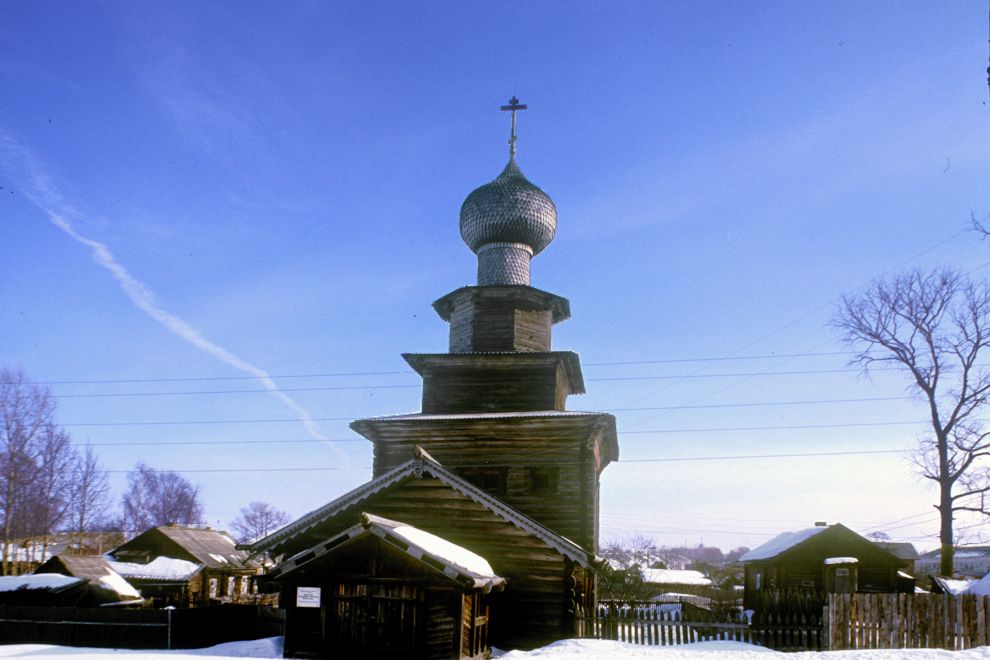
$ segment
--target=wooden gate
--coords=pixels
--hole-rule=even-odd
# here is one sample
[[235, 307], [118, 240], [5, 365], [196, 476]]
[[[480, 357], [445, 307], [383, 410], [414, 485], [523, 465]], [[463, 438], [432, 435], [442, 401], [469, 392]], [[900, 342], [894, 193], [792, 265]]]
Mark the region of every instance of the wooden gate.
[[414, 655], [422, 645], [421, 632], [423, 592], [421, 588], [407, 585], [358, 584], [340, 584], [338, 591], [329, 598], [324, 610], [324, 638], [328, 650], [338, 654], [359, 653], [364, 657], [379, 655]]

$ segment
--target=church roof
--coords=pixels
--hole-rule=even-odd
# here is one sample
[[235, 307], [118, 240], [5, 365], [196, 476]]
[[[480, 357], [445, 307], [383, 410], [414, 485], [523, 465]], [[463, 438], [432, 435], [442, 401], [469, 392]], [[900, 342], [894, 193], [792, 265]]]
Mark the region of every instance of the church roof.
[[405, 353], [401, 355], [418, 374], [423, 375], [427, 367], [463, 365], [492, 366], [491, 356], [499, 356], [498, 367], [518, 365], [536, 366], [542, 364], [554, 365], [561, 364], [566, 372], [569, 386], [569, 394], [582, 394], [586, 392], [578, 354], [572, 351], [526, 352], [506, 351], [502, 352], [439, 353]]
[[557, 213], [554, 203], [546, 193], [526, 179], [513, 158], [508, 163], [497, 178], [471, 192], [463, 202], [460, 213], [460, 229], [463, 240], [476, 253], [485, 245], [495, 243], [515, 243], [528, 245], [534, 255], [542, 251], [552, 240], [556, 231]]
[[595, 561], [595, 556], [576, 543], [556, 533], [445, 468], [421, 448], [417, 448], [415, 457], [327, 504], [313, 511], [255, 543], [243, 546], [252, 557], [265, 552], [279, 552], [281, 548], [288, 547], [292, 541], [304, 538], [308, 531], [346, 511], [353, 509], [369, 498], [404, 480], [421, 478], [428, 476], [435, 478], [493, 513], [498, 517], [541, 541], [561, 554], [587, 568]]

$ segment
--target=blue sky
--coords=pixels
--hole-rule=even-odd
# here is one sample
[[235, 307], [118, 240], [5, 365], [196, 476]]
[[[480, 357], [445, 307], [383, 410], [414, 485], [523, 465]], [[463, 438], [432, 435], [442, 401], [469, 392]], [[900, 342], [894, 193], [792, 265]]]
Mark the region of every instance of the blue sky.
[[662, 542], [752, 546], [778, 532], [825, 520], [934, 545], [933, 498], [900, 453], [724, 460], [729, 456], [896, 450], [914, 446], [924, 411], [910, 400], [794, 403], [904, 396], [901, 379], [883, 372], [866, 379], [849, 369], [828, 322], [841, 295], [900, 267], [946, 264], [986, 277], [990, 246], [965, 229], [971, 216], [988, 218], [987, 24], [983, 2], [781, 2], [448, 3], [22, 3], [6, 6], [0, 41], [0, 364], [21, 368], [59, 396], [59, 419], [80, 443], [93, 443], [119, 489], [136, 461], [182, 472], [202, 488], [208, 521], [225, 527], [250, 500], [266, 500], [296, 516], [358, 485], [370, 476], [371, 447], [346, 427], [349, 419], [417, 410], [419, 385], [399, 353], [446, 351], [446, 329], [430, 302], [475, 278], [475, 261], [457, 233], [458, 207], [472, 189], [496, 176], [505, 163], [508, 116], [497, 108], [515, 94], [531, 108], [519, 115], [519, 164], [528, 177], [552, 196], [560, 212], [557, 238], [533, 263], [533, 285], [571, 299], [573, 319], [556, 327], [555, 347], [581, 353], [589, 392], [568, 402], [571, 409], [616, 412], [623, 458], [602, 477], [602, 538], [645, 532]]

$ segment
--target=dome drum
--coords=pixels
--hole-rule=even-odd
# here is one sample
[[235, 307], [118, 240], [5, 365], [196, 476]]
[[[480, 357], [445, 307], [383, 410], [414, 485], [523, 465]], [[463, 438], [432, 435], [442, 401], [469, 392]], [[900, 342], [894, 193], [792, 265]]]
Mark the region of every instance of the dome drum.
[[530, 262], [534, 252], [528, 245], [520, 243], [505, 243], [499, 242], [483, 245], [478, 251], [478, 285], [482, 286], [505, 285], [530, 285]]

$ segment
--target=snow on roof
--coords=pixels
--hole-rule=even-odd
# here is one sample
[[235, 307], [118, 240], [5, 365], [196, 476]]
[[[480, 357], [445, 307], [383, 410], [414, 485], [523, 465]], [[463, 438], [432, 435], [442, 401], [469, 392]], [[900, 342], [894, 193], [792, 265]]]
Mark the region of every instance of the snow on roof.
[[122, 597], [137, 599], [141, 599], [141, 594], [119, 574], [107, 566], [105, 575], [99, 578], [98, 582], [99, 586], [117, 594]]
[[978, 580], [971, 582], [967, 582], [968, 587], [965, 593], [984, 596], [990, 595], [990, 572], [987, 575]]
[[776, 556], [798, 545], [829, 528], [824, 526], [818, 526], [795, 532], [784, 532], [740, 557], [740, 561], [748, 561], [766, 559]]
[[281, 562], [268, 573], [268, 577], [278, 580], [331, 553], [345, 547], [356, 539], [372, 535], [391, 545], [462, 585], [488, 590], [504, 586], [505, 580], [494, 573], [489, 563], [483, 557], [432, 534], [398, 521], [391, 520], [363, 512], [359, 523], [328, 539]]
[[180, 581], [187, 580], [202, 569], [203, 565], [184, 560], [166, 557], [157, 557], [152, 561], [146, 564], [116, 561], [108, 557], [107, 564], [111, 569], [124, 578], [151, 579], [157, 580]]
[[858, 558], [852, 557], [831, 557], [825, 559], [823, 564], [827, 565], [855, 564], [859, 562]]
[[399, 537], [411, 545], [415, 545], [427, 553], [462, 570], [473, 577], [487, 579], [498, 577], [494, 572], [487, 560], [473, 552], [435, 535], [417, 528], [399, 523], [395, 526], [391, 526], [392, 521], [372, 515], [366, 514], [371, 522], [390, 526], [393, 534]]
[[673, 584], [697, 586], [711, 586], [713, 582], [700, 571], [692, 570], [650, 569], [642, 569], [642, 575], [644, 583], [659, 584]]
[[85, 578], [74, 577], [51, 573], [52, 574], [38, 574], [15, 576], [0, 576], [0, 592], [7, 592], [21, 590], [40, 590], [56, 592], [87, 582]]

